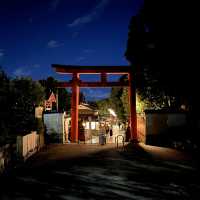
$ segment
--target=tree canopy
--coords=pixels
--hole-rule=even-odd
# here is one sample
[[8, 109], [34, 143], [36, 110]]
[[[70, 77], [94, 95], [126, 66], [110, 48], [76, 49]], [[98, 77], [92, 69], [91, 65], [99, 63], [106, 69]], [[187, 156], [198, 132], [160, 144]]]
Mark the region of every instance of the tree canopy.
[[44, 89], [38, 81], [34, 81], [30, 78], [26, 78], [22, 77], [21, 78], [9, 79], [3, 70], [0, 70], [0, 121], [1, 135], [0, 139], [3, 140], [17, 134], [24, 134], [34, 129], [35, 123], [35, 107], [39, 105], [43, 104], [44, 96]]
[[11, 103], [10, 100], [11, 97], [10, 92], [10, 83], [9, 79], [2, 69], [0, 67], [0, 131], [1, 129], [0, 134], [1, 132], [0, 143], [1, 143], [2, 138], [6, 137], [9, 133], [8, 124], [10, 116], [9, 110], [10, 110]]
[[12, 104], [11, 109], [11, 115], [14, 117], [11, 117], [10, 125], [12, 130], [14, 131], [14, 130], [18, 133], [22, 134], [28, 131], [30, 131], [34, 129], [35, 114], [35, 107], [41, 105], [43, 105], [44, 97], [44, 89], [40, 84], [40, 83], [29, 78], [21, 77], [23, 78], [17, 78], [12, 80], [11, 83]]
[[[99, 112], [100, 116], [109, 116], [109, 112], [108, 110], [109, 108], [114, 110], [119, 120], [124, 121], [128, 120], [128, 119], [130, 115], [130, 107], [129, 102], [128, 89], [124, 87], [112, 87], [111, 90], [110, 96], [109, 98], [97, 101], [97, 105]], [[120, 82], [124, 82], [128, 81], [127, 76], [121, 76], [119, 80]]]
[[[50, 96], [52, 92], [59, 97], [56, 99], [58, 100], [57, 105], [58, 103], [58, 112], [70, 111], [71, 103], [71, 93], [69, 92], [64, 88], [57, 88], [57, 85], [58, 81], [52, 77], [48, 77], [47, 79], [39, 80], [39, 81], [41, 84], [45, 89], [45, 99], [47, 100]], [[52, 109], [56, 110], [56, 107]]]
[[142, 96], [142, 98], [147, 100], [153, 108], [173, 108], [180, 109], [183, 103], [188, 109], [198, 109], [197, 102], [198, 96], [195, 87], [199, 81], [196, 64], [194, 64], [197, 59], [195, 51], [195, 47], [197, 43], [198, 38], [195, 33], [197, 32], [196, 23], [196, 18], [191, 13], [193, 4], [175, 2], [171, 0], [166, 0], [162, 1], [156, 0], [145, 0], [144, 5], [138, 15], [132, 17], [129, 28], [129, 35], [127, 44], [126, 57], [133, 66], [136, 73], [138, 93]]

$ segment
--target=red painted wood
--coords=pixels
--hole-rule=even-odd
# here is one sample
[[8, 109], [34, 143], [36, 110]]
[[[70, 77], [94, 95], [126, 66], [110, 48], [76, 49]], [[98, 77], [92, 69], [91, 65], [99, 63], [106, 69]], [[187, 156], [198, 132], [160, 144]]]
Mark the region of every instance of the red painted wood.
[[128, 77], [129, 79], [129, 86], [130, 84], [129, 90], [129, 94], [130, 110], [130, 121], [131, 135], [131, 139], [136, 142], [138, 142], [137, 127], [137, 121], [136, 104], [136, 88], [135, 81], [133, 81], [133, 73], [130, 73]]
[[74, 73], [73, 76], [72, 86], [72, 90], [71, 107], [71, 138], [72, 142], [78, 142], [78, 112], [79, 96], [79, 86], [78, 88], [79, 75], [76, 73]]
[[96, 74], [100, 73], [117, 74], [126, 74], [132, 71], [132, 70], [131, 66], [85, 66], [63, 65], [53, 64], [52, 66], [55, 70], [57, 73], [72, 74], [70, 73], [85, 74]]
[[105, 73], [101, 73], [101, 81], [102, 83], [106, 83], [107, 81], [107, 74]]
[[[72, 117], [71, 122], [72, 138], [72, 142], [77, 142], [78, 140], [78, 114], [79, 92], [79, 87], [129, 87], [129, 91], [130, 111], [130, 119], [131, 137], [134, 141], [138, 141], [137, 129], [137, 125], [136, 102], [136, 90], [135, 79], [133, 82], [133, 72], [131, 66], [81, 66], [63, 65], [53, 64], [52, 66], [55, 70], [57, 73], [72, 74], [73, 74], [73, 78], [72, 81], [68, 82], [62, 82], [58, 83], [57, 87], [72, 87], [72, 94], [71, 115]], [[128, 74], [129, 78], [129, 82], [128, 83], [116, 82], [107, 82], [107, 74]], [[101, 81], [99, 82], [83, 82], [79, 80], [79, 74], [101, 74]]]
[[[79, 82], [78, 85], [80, 87], [95, 87], [93, 88], [98, 87], [128, 87], [129, 85], [129, 83], [115, 82]], [[59, 88], [72, 87], [72, 82], [59, 82], [58, 84], [57, 82], [57, 87]]]

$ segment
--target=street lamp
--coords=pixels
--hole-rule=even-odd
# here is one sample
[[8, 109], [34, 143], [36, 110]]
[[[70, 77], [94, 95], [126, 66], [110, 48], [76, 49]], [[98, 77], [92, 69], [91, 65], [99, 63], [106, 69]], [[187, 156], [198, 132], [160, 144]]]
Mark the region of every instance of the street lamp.
[[113, 109], [109, 108], [108, 110], [111, 115], [115, 117], [117, 116]]

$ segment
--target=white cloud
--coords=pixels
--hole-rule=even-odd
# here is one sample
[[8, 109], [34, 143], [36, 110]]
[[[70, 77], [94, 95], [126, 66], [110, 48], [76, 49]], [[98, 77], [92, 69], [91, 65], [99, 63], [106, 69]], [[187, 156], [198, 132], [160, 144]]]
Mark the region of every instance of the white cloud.
[[64, 44], [59, 42], [59, 41], [54, 40], [50, 40], [47, 45], [49, 49], [50, 48], [56, 48], [64, 45]]
[[18, 77], [25, 76], [29, 76], [31, 73], [31, 71], [26, 69], [22, 67], [20, 67], [16, 69], [13, 73], [14, 76]]
[[76, 62], [79, 62], [86, 59], [87, 58], [83, 56], [79, 56], [81, 57], [76, 58]]
[[75, 62], [80, 62], [84, 60], [88, 59], [88, 58], [90, 55], [91, 54], [95, 51], [92, 49], [83, 49], [80, 55], [80, 56], [75, 58]]
[[17, 68], [13, 71], [13, 75], [17, 77], [25, 76], [29, 76], [33, 73], [34, 69], [40, 68], [42, 66], [39, 64], [33, 64], [31, 65], [27, 65], [23, 67], [19, 67]]
[[109, 2], [109, 0], [101, 0], [99, 4], [95, 5], [97, 6], [93, 8], [89, 13], [85, 15], [75, 19], [72, 23], [68, 24], [68, 27], [71, 28], [81, 27], [93, 21], [99, 17], [103, 12], [106, 6]]

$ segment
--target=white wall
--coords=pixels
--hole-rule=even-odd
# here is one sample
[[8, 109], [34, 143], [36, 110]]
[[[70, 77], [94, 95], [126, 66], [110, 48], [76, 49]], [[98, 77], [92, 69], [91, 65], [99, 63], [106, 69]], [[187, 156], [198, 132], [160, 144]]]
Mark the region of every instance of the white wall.
[[49, 114], [44, 114], [44, 123], [46, 126], [47, 130], [47, 134], [52, 135], [54, 133], [56, 133], [56, 135], [60, 142], [64, 142], [63, 139], [64, 141], [65, 126], [64, 119], [64, 115], [65, 117], [64, 113], [47, 113]]

